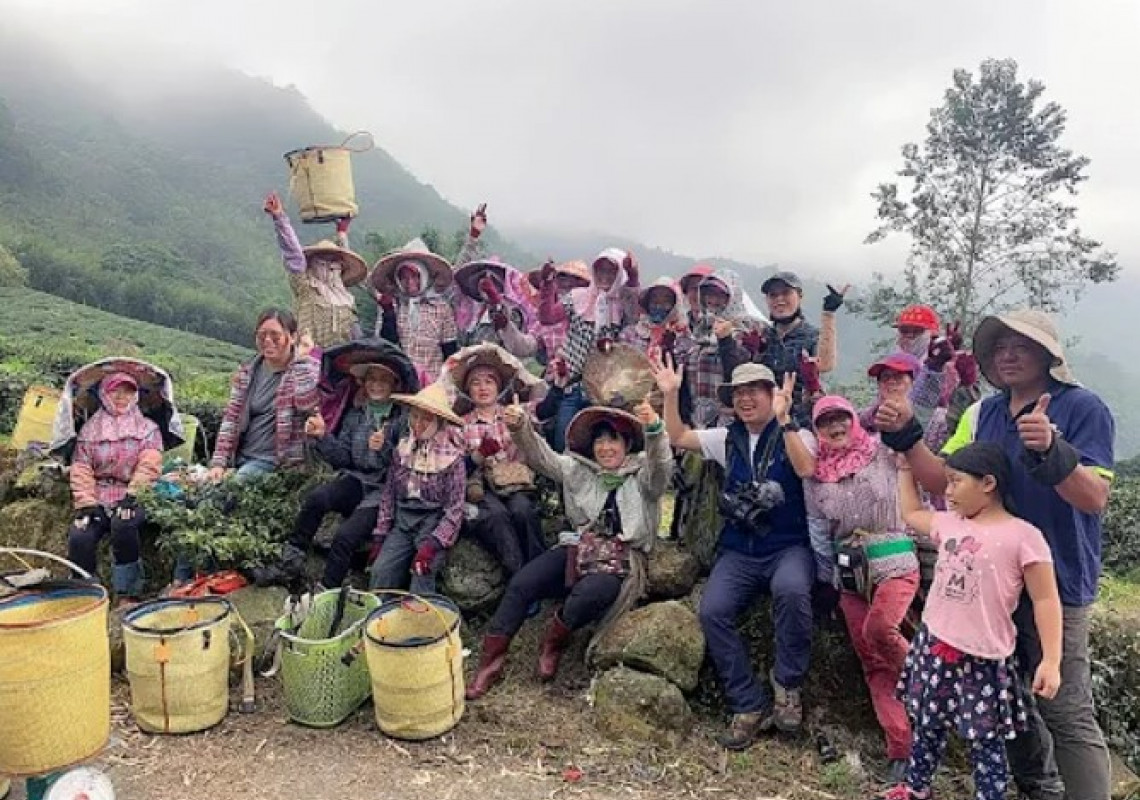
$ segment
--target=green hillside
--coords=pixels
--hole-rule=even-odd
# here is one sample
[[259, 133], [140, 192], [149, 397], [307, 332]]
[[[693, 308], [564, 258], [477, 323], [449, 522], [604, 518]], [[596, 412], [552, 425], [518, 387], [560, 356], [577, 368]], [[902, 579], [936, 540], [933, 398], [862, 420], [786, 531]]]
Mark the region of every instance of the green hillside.
[[[230, 71], [189, 75], [158, 94], [117, 94], [97, 77], [77, 73], [43, 46], [14, 32], [0, 32], [0, 241], [28, 271], [31, 287], [136, 318], [244, 344], [260, 306], [289, 301], [270, 225], [260, 209], [266, 191], [284, 191], [288, 179], [282, 153], [304, 145], [339, 142], [345, 137], [317, 115], [299, 93]], [[466, 224], [466, 213], [450, 205], [379, 149], [355, 157], [355, 175], [362, 212], [353, 229], [353, 244], [368, 255], [433, 227], [445, 244]], [[330, 226], [304, 226], [300, 233], [305, 242], [329, 237]], [[491, 250], [516, 258], [526, 258], [490, 231]]]
[[175, 330], [119, 316], [30, 289], [0, 288], [0, 418], [0, 435], [10, 432], [23, 393], [29, 384], [45, 382], [58, 386], [78, 366], [109, 355], [124, 355], [145, 359], [166, 369], [176, 381], [176, 399], [184, 409], [213, 418], [225, 399], [230, 376], [240, 362], [252, 356], [252, 350], [196, 334]]

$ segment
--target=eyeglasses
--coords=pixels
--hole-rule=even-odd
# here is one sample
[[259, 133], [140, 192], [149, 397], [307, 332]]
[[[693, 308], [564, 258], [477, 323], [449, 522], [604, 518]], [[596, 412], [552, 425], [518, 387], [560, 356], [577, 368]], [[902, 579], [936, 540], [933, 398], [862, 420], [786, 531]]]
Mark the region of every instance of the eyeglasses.
[[260, 343], [265, 342], [279, 344], [288, 340], [288, 335], [273, 331], [267, 331], [265, 332], [257, 332], [255, 335], [255, 341]]

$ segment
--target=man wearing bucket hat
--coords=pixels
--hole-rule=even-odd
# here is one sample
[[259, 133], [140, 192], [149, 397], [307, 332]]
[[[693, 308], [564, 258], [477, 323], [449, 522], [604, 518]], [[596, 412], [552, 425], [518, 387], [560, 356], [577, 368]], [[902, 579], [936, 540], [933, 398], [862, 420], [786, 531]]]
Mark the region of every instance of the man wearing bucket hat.
[[326, 240], [309, 247], [302, 247], [277, 194], [272, 192], [265, 200], [264, 210], [273, 219], [278, 243], [294, 297], [294, 310], [301, 335], [308, 334], [317, 346], [327, 347], [357, 338], [360, 334], [355, 307], [355, 298], [347, 289], [364, 281], [367, 274], [367, 265], [363, 258], [346, 247], [348, 218], [338, 222], [338, 243]]
[[[682, 377], [670, 360], [653, 364], [658, 384], [665, 397], [664, 417], [671, 444], [722, 464], [726, 473], [719, 505], [723, 519], [718, 554], [701, 600], [699, 616], [709, 649], [724, 688], [733, 720], [718, 741], [728, 749], [747, 749], [761, 730], [773, 725], [784, 731], [798, 731], [802, 725], [801, 687], [809, 669], [812, 633], [812, 589], [815, 579], [815, 565], [810, 548], [802, 480], [815, 474], [811, 434], [800, 430], [791, 414], [794, 374], [789, 372], [780, 388], [768, 366], [745, 363], [734, 370], [731, 381], [719, 387], [723, 402], [731, 405], [737, 418], [728, 426], [695, 431], [682, 422], [679, 412], [679, 393]], [[754, 675], [748, 649], [736, 627], [737, 620], [761, 592], [771, 593], [775, 630], [775, 665], [770, 677], [775, 699]]]
[[[1099, 397], [1078, 385], [1066, 360], [1057, 329], [1049, 316], [1037, 310], [1023, 309], [983, 319], [975, 333], [973, 349], [983, 375], [1000, 392], [981, 401], [963, 416], [956, 432], [941, 452], [948, 455], [972, 441], [993, 441], [1003, 446], [1013, 465], [1012, 496], [1018, 515], [1042, 530], [1052, 551], [1063, 608], [1064, 632], [1060, 691], [1052, 700], [1036, 699], [1026, 731], [1007, 744], [1012, 771], [1021, 791], [1031, 798], [1070, 798], [1074, 800], [1103, 800], [1110, 795], [1109, 760], [1105, 740], [1095, 718], [1088, 646], [1090, 607], [1096, 597], [1100, 569], [1102, 521], [1113, 477], [1115, 424], [1111, 412]], [[942, 494], [947, 483], [942, 461], [922, 441], [922, 429], [905, 399], [882, 404], [876, 415], [876, 424], [883, 433], [883, 441], [904, 454], [925, 490]], [[1019, 665], [1030, 677], [1043, 656], [1030, 605], [1024, 601], [1016, 613]]]
[[553, 680], [564, 650], [573, 631], [601, 619], [594, 642], [644, 595], [648, 557], [659, 528], [660, 499], [669, 485], [672, 457], [662, 421], [646, 400], [635, 407], [636, 415], [609, 407], [589, 407], [576, 415], [567, 432], [567, 453], [559, 455], [537, 435], [523, 407], [516, 403], [506, 410], [506, 421], [516, 445], [533, 468], [562, 485], [567, 517], [573, 529], [561, 535], [559, 545], [534, 559], [513, 576], [484, 638], [478, 671], [467, 692], [468, 699], [480, 698], [498, 681], [503, 671], [510, 642], [525, 622], [530, 603], [546, 599], [563, 600], [551, 619], [540, 649], [538, 671], [541, 680]]
[[403, 589], [410, 582], [413, 594], [436, 593], [436, 577], [446, 561], [447, 550], [456, 542], [463, 518], [466, 476], [463, 444], [460, 432], [463, 422], [452, 410], [450, 399], [442, 383], [434, 383], [414, 395], [393, 394], [390, 399], [409, 408], [408, 428], [396, 447], [381, 495], [375, 531], [374, 560], [371, 570], [370, 589]]

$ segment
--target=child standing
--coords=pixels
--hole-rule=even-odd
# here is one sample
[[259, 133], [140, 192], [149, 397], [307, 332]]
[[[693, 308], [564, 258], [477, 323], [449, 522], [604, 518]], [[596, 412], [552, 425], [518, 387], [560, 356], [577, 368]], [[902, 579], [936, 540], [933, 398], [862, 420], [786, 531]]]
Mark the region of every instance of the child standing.
[[911, 645], [898, 689], [913, 723], [912, 746], [906, 781], [884, 795], [887, 800], [930, 798], [932, 781], [952, 729], [969, 744], [977, 799], [990, 800], [1004, 799], [1008, 780], [1004, 739], [1013, 739], [1026, 723], [1025, 702], [1013, 659], [1016, 631], [1011, 617], [1024, 587], [1030, 595], [1044, 653], [1034, 677], [1032, 691], [1051, 699], [1059, 689], [1062, 633], [1062, 614], [1050, 550], [1040, 530], [1010, 513], [1011, 466], [1001, 446], [983, 441], [960, 449], [947, 459], [947, 513], [924, 509], [905, 460], [900, 459], [900, 507], [905, 523], [919, 533], [929, 535], [939, 550], [934, 578], [920, 628]]

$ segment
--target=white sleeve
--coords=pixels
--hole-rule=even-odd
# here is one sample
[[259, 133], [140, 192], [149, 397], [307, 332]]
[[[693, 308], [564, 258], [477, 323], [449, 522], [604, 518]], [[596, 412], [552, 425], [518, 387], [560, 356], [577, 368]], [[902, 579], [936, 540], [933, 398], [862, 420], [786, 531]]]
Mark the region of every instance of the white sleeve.
[[723, 467], [727, 465], [726, 448], [728, 429], [724, 427], [693, 431], [696, 435], [700, 444], [703, 458], [714, 461]]
[[815, 435], [806, 429], [800, 429], [799, 434], [801, 439], [813, 457], [818, 457], [819, 446]]

